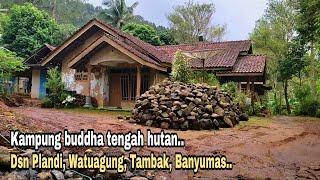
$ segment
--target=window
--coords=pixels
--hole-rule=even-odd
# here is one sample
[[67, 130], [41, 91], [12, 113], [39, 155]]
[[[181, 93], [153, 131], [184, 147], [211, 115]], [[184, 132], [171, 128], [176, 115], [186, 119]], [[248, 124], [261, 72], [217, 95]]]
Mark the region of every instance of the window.
[[84, 80], [88, 80], [88, 73], [87, 72], [83, 70], [78, 70], [77, 68], [75, 75], [75, 80], [80, 80], [78, 81]]
[[[135, 73], [129, 74], [123, 74], [120, 76], [121, 92], [122, 100], [125, 101], [134, 101], [136, 97], [136, 88], [137, 78]], [[149, 76], [147, 75], [142, 75], [141, 84], [141, 93], [143, 93], [148, 90], [149, 86]]]

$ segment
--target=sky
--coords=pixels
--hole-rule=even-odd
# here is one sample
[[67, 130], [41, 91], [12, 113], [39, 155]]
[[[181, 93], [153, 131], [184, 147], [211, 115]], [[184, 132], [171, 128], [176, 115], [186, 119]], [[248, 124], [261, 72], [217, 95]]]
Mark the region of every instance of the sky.
[[[226, 35], [222, 38], [225, 40], [241, 40], [248, 39], [250, 34], [253, 30], [255, 26], [255, 22], [262, 16], [267, 5], [267, 0], [194, 0], [195, 2], [204, 3], [211, 3], [215, 4], [216, 11], [214, 15], [213, 14], [212, 24], [217, 25], [215, 24], [226, 25], [227, 29]], [[137, 1], [139, 4], [137, 8], [135, 9], [134, 14], [141, 15], [145, 19], [156, 24], [168, 27], [169, 25], [168, 21], [166, 16], [172, 12], [174, 7], [178, 5], [182, 5], [189, 0], [126, 0], [127, 4], [130, 5]], [[103, 0], [86, 0], [96, 6], [101, 6]]]

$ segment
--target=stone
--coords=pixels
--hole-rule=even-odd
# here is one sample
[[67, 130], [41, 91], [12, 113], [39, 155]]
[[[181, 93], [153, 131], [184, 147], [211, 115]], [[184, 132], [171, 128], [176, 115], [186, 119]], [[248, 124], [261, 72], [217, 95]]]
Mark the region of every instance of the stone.
[[207, 112], [211, 114], [213, 113], [213, 106], [209, 104], [205, 106], [206, 113]]
[[164, 176], [158, 175], [157, 175], [152, 179], [155, 180], [167, 180], [168, 178]]
[[220, 117], [222, 117], [217, 114], [213, 113], [212, 113], [211, 116], [211, 118], [215, 119]]
[[245, 113], [243, 113], [239, 115], [239, 120], [242, 121], [248, 121], [249, 120], [249, 116]]
[[180, 111], [177, 111], [177, 115], [180, 117], [182, 117], [184, 113], [182, 110], [178, 110]]
[[196, 117], [194, 116], [188, 116], [187, 119], [192, 121], [196, 120]]
[[208, 100], [208, 95], [206, 94], [202, 94], [204, 95], [200, 98], [205, 102], [209, 101]]
[[234, 127], [234, 126], [230, 117], [231, 116], [225, 116], [223, 119], [225, 123], [228, 127]]
[[64, 174], [60, 171], [56, 170], [52, 170], [51, 173], [54, 179], [59, 180], [64, 180]]
[[213, 121], [212, 119], [213, 127], [216, 131], [217, 130], [219, 129], [220, 125], [218, 121], [219, 120], [214, 119]]
[[10, 153], [2, 152], [0, 152], [0, 167], [3, 169], [9, 169], [11, 167], [10, 162]]
[[220, 117], [224, 116], [224, 111], [220, 106], [216, 106], [214, 110], [214, 113], [219, 115]]
[[227, 103], [220, 102], [220, 106], [223, 108], [226, 108], [230, 106], [230, 105], [231, 104]]
[[6, 176], [1, 177], [1, 179], [6, 180], [24, 180], [28, 178], [24, 177], [25, 176], [21, 174], [16, 171], [14, 171], [10, 173], [5, 175]]
[[161, 116], [164, 118], [168, 118], [169, 116], [167, 112], [163, 112], [162, 114], [161, 112]]
[[134, 124], [138, 122], [137, 121], [133, 119], [129, 119], [131, 120], [128, 120], [128, 123]]
[[116, 119], [124, 119], [124, 116], [120, 115], [116, 117], [118, 118]]
[[174, 101], [173, 104], [173, 106], [181, 106], [182, 104], [182, 102], [178, 101]]
[[168, 107], [164, 105], [160, 105], [159, 108], [160, 110], [165, 111], [169, 108]]
[[193, 102], [197, 105], [200, 105], [202, 102], [203, 101], [199, 98], [195, 98]]
[[170, 126], [168, 122], [162, 122], [160, 127], [163, 129], [169, 129], [169, 125]]
[[211, 116], [210, 115], [206, 113], [201, 116], [206, 119], [207, 119]]
[[67, 170], [66, 172], [65, 170], [64, 176], [65, 174], [65, 178], [73, 178], [74, 176], [74, 172], [73, 172], [69, 170]]
[[136, 176], [135, 177], [131, 177], [130, 180], [148, 180], [146, 177]]
[[212, 129], [213, 124], [211, 120], [209, 119], [201, 119], [200, 118], [199, 123], [201, 127], [201, 129], [208, 130]]
[[193, 102], [195, 99], [191, 97], [187, 97], [186, 100], [190, 102]]
[[181, 126], [181, 130], [184, 131], [189, 129], [189, 122], [188, 121], [184, 121], [184, 122]]
[[186, 107], [187, 109], [188, 105], [184, 104], [180, 106], [182, 107], [181, 108], [185, 109]]
[[153, 123], [153, 120], [149, 120], [146, 122], [146, 126], [147, 126], [151, 127]]
[[191, 116], [195, 116], [195, 117], [199, 116], [199, 114], [195, 112], [191, 112], [190, 114]]
[[[191, 129], [197, 130], [204, 129], [219, 129], [219, 127], [230, 127], [238, 124], [240, 119], [246, 119], [245, 115], [241, 115], [243, 112], [237, 103], [232, 102], [232, 98], [226, 93], [222, 92], [215, 87], [204, 84], [186, 84], [179, 82], [171, 82], [170, 80], [166, 80], [161, 83], [150, 87], [142, 96], [137, 99], [133, 111], [133, 123], [140, 123], [144, 125], [158, 127], [158, 128], [169, 129], [167, 128], [184, 130]], [[145, 176], [145, 173], [140, 175]]]
[[177, 111], [180, 110], [180, 107], [178, 106], [174, 106], [170, 109], [173, 111]]
[[37, 175], [40, 180], [47, 180], [52, 179], [52, 176], [50, 172], [40, 172], [42, 173], [38, 173], [38, 175]]

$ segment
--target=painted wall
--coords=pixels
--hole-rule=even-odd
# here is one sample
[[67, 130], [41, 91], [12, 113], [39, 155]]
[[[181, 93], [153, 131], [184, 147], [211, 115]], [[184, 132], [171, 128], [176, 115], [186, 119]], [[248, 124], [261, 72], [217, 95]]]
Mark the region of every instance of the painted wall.
[[31, 98], [39, 98], [40, 96], [39, 97], [40, 91], [40, 70], [33, 69], [32, 72], [32, 79], [31, 94]]
[[[114, 67], [119, 67], [118, 63], [135, 63], [135, 61], [129, 57], [118, 50], [112, 47], [107, 45], [96, 52], [90, 58], [88, 63], [89, 63], [95, 67], [92, 70], [90, 82], [91, 87], [90, 88], [90, 95], [97, 99], [99, 106], [103, 106], [108, 104], [109, 100], [109, 77], [108, 73], [107, 68]], [[64, 83], [65, 81], [66, 86], [69, 91], [75, 91], [79, 94], [85, 94], [87, 87], [88, 82], [85, 80], [76, 80], [75, 77], [76, 70], [68, 67], [68, 63], [70, 62], [71, 58], [69, 59], [67, 58], [72, 56], [68, 54], [62, 62], [62, 79]], [[73, 54], [75, 52], [69, 52]]]
[[46, 95], [46, 89], [45, 84], [46, 82], [47, 70], [43, 69], [40, 71], [40, 83], [39, 98], [41, 99], [45, 97]]

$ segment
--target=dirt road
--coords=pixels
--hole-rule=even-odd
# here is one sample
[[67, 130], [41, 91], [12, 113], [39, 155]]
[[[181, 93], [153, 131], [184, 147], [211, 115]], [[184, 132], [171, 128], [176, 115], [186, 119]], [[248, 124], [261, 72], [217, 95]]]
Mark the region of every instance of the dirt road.
[[[232, 129], [222, 129], [218, 131], [187, 131], [183, 132], [177, 131], [179, 137], [184, 139], [187, 145], [183, 148], [158, 149], [152, 148], [147, 148], [133, 149], [141, 154], [145, 154], [166, 152], [172, 155], [176, 152], [192, 155], [203, 155], [222, 154], [227, 156], [228, 160], [234, 163], [232, 171], [204, 171], [194, 174], [190, 171], [175, 171], [170, 174], [163, 172], [154, 172], [174, 179], [199, 178], [211, 178], [215, 177], [220, 178], [263, 178], [284, 179], [303, 178], [320, 179], [320, 119], [313, 118], [291, 117], [282, 117], [264, 118], [251, 118], [248, 122], [244, 122]], [[105, 132], [109, 130], [116, 132], [121, 132], [134, 131], [138, 129], [146, 131], [146, 127], [136, 125], [121, 121], [116, 118], [116, 113], [111, 114], [82, 112], [78, 110], [72, 111], [45, 109], [31, 107], [25, 108], [14, 108], [13, 111], [26, 117], [23, 122], [25, 126], [32, 127], [36, 130], [47, 131], [53, 131], [62, 130], [66, 128], [70, 130], [91, 129], [98, 131]], [[156, 132], [161, 129], [151, 129]]]

